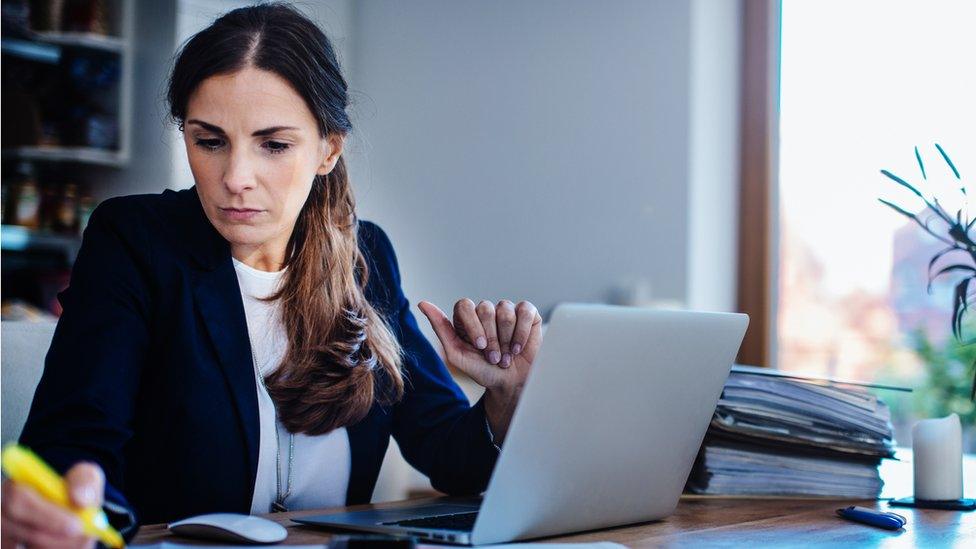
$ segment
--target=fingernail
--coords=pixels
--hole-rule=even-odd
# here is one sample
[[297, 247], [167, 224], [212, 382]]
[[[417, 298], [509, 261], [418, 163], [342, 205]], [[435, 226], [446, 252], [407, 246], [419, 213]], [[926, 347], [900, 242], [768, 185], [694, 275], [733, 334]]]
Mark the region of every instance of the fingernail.
[[498, 364], [501, 358], [499, 351], [491, 351], [489, 354], [489, 362], [493, 364]]
[[479, 349], [483, 349], [487, 346], [487, 342], [485, 337], [478, 337], [476, 341], [476, 347]]
[[88, 506], [93, 504], [95, 497], [94, 490], [89, 486], [85, 486], [76, 489], [74, 495], [75, 500], [82, 506]]
[[507, 368], [510, 364], [511, 360], [511, 356], [508, 352], [502, 355], [502, 357], [501, 362], [502, 366]]
[[512, 347], [512, 354], [514, 355], [518, 355], [522, 349], [521, 345], [517, 343], [515, 343]]

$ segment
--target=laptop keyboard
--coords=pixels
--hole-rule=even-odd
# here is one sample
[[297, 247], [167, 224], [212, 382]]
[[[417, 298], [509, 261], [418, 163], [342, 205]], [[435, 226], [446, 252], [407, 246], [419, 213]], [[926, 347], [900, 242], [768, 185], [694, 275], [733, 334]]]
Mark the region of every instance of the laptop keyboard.
[[478, 511], [444, 515], [438, 515], [426, 517], [388, 522], [381, 523], [387, 525], [453, 530], [469, 531], [473, 529]]

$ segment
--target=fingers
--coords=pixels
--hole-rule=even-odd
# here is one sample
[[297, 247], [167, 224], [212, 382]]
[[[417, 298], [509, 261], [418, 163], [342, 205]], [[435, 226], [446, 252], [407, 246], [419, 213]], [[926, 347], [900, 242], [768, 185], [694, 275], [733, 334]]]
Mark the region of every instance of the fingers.
[[4, 480], [2, 487], [2, 526], [4, 537], [10, 536], [19, 541], [32, 545], [49, 546], [53, 547], [69, 545], [75, 545], [79, 540], [83, 540], [82, 527], [79, 519], [67, 510], [45, 500], [31, 488], [20, 486], [9, 480]]
[[454, 327], [451, 322], [443, 312], [435, 305], [426, 301], [419, 301], [418, 306], [428, 319], [437, 336], [444, 348], [445, 354], [452, 355], [460, 342], [460, 339], [455, 332]]
[[[30, 547], [85, 548], [94, 547], [94, 540], [83, 533], [80, 520], [72, 513], [46, 500], [31, 488], [20, 486], [8, 480], [2, 483], [2, 524], [4, 548], [24, 543]], [[65, 476], [72, 504], [81, 507], [100, 506], [103, 500], [104, 474], [96, 464], [83, 462], [72, 467]]]
[[477, 310], [477, 314], [487, 338], [487, 344], [484, 350], [485, 359], [492, 364], [498, 364], [501, 359], [501, 355], [496, 326], [495, 309], [494, 304], [486, 300], [482, 300], [478, 305]]
[[495, 313], [498, 339], [500, 348], [502, 355], [499, 365], [506, 369], [510, 365], [512, 356], [510, 346], [517, 319], [514, 304], [508, 300], [500, 300], [497, 305]]
[[65, 480], [69, 488], [69, 493], [73, 503], [78, 507], [101, 506], [104, 492], [104, 474], [98, 465], [87, 462], [82, 462], [73, 466], [65, 475]]
[[455, 302], [453, 322], [455, 329], [460, 337], [480, 350], [485, 349], [487, 342], [486, 336], [472, 300], [467, 298]]
[[13, 548], [19, 549], [26, 546], [32, 549], [37, 548], [43, 549], [94, 548], [95, 540], [84, 535], [70, 536], [55, 534], [11, 521], [4, 520], [2, 526], [2, 549]]
[[531, 302], [521, 300], [515, 308], [516, 318], [516, 324], [511, 343], [511, 351], [513, 356], [519, 354], [525, 346], [529, 339], [533, 326], [537, 323], [541, 323], [541, 317], [536, 308]]
[[465, 298], [455, 302], [453, 322], [438, 308], [430, 302], [422, 301], [417, 304], [428, 319], [445, 348], [445, 353], [467, 352], [468, 344], [482, 351], [485, 360], [491, 364], [506, 368], [511, 365], [513, 357], [520, 354], [532, 340], [533, 330], [541, 326], [542, 318], [535, 306], [530, 301], [521, 301], [517, 306], [508, 300], [501, 300], [495, 305], [484, 299], [476, 307], [472, 300]]

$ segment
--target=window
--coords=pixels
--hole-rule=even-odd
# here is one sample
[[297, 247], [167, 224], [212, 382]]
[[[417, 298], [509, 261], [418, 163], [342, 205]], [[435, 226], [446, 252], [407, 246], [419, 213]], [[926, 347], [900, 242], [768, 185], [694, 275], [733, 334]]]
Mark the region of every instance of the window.
[[[962, 174], [962, 184], [976, 182], [976, 70], [972, 61], [976, 40], [971, 28], [976, 18], [976, 3], [965, 1], [822, 1], [782, 0], [780, 120], [779, 131], [778, 294], [774, 364], [782, 369], [915, 387], [912, 397], [888, 391], [879, 393], [892, 408], [898, 443], [909, 444], [910, 425], [918, 418], [958, 412], [968, 429], [963, 446], [976, 451], [976, 412], [969, 398], [976, 345], [960, 349], [951, 336], [950, 319], [955, 278], [948, 276], [933, 285], [931, 296], [926, 290], [928, 260], [944, 245], [877, 200], [882, 197], [916, 213], [921, 211], [919, 199], [878, 172], [884, 168], [936, 195], [945, 204], [962, 205], [958, 182], [934, 145], [939, 142]], [[917, 145], [929, 178], [924, 182], [913, 150]], [[969, 213], [976, 217], [976, 202]], [[969, 336], [976, 336], [975, 321]]]

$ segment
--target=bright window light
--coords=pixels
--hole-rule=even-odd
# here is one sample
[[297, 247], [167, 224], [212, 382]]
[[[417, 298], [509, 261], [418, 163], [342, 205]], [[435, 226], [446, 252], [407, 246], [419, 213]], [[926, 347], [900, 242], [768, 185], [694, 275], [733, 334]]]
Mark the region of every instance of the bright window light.
[[[971, 427], [976, 416], [968, 396], [973, 370], [951, 357], [961, 353], [976, 357], [976, 345], [962, 351], [953, 348], [950, 326], [954, 277], [948, 276], [926, 293], [926, 270], [929, 258], [940, 249], [939, 242], [878, 201], [882, 197], [915, 212], [921, 211], [917, 198], [879, 173], [884, 168], [936, 194], [949, 208], [963, 207], [959, 185], [934, 146], [940, 143], [975, 193], [976, 171], [976, 1], [782, 0], [781, 113], [779, 164], [779, 286], [776, 365], [782, 369], [915, 387], [915, 395], [880, 394], [892, 406], [898, 442], [907, 444], [906, 428], [917, 417], [959, 412]], [[923, 182], [913, 149], [918, 146], [929, 178]], [[959, 386], [958, 395], [940, 395], [939, 387]], [[971, 428], [966, 445], [972, 451], [976, 446], [976, 437]], [[926, 343], [932, 346], [928, 354], [920, 350]], [[976, 338], [976, 322], [968, 335]], [[970, 214], [976, 217], [976, 199]]]

